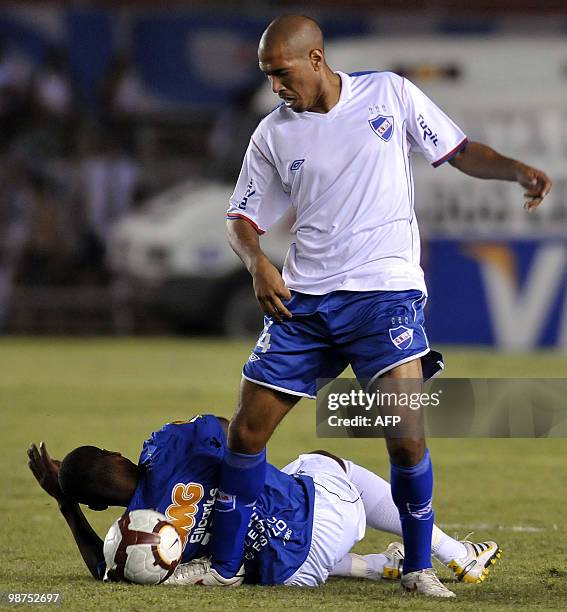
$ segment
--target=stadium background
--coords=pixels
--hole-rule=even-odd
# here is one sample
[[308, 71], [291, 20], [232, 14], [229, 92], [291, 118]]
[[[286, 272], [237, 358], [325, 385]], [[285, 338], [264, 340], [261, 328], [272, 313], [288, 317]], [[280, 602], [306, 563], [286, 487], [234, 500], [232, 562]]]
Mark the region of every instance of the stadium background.
[[[6, 499], [1, 509], [1, 590], [63, 590], [65, 607], [90, 609], [92, 596], [99, 597], [99, 609], [135, 609], [182, 603], [182, 595], [113, 587], [103, 592], [90, 582], [53, 503], [40, 492], [25, 464], [25, 447], [44, 438], [55, 457], [84, 442], [119, 449], [134, 459], [145, 435], [164, 422], [207, 410], [229, 416], [235, 401], [240, 368], [250, 349], [250, 331], [259, 325], [259, 315], [250, 309], [251, 288], [236, 259], [224, 246], [223, 211], [249, 135], [266, 106], [255, 56], [257, 39], [268, 21], [281, 12], [305, 12], [322, 22], [335, 69], [393, 69], [415, 80], [475, 138], [548, 171], [555, 183], [552, 194], [535, 216], [523, 215], [520, 187], [470, 180], [449, 169], [432, 170], [416, 160], [416, 206], [422, 229], [424, 262], [431, 294], [427, 314], [431, 342], [443, 345], [450, 377], [565, 377], [567, 337], [567, 7], [562, 0], [473, 1], [428, 0], [343, 3], [323, 0], [302, 5], [289, 2], [42, 2], [0, 3], [0, 412], [2, 416], [0, 472]], [[507, 555], [491, 581], [478, 591], [459, 589], [460, 608], [565, 609], [567, 572], [562, 495], [567, 489], [565, 440], [432, 440], [438, 480], [436, 508], [443, 525], [463, 536], [474, 530], [479, 538], [500, 537]], [[368, 585], [341, 580], [314, 594], [241, 592], [229, 595], [198, 594], [203, 607], [240, 606], [335, 609], [337, 596], [346, 610], [375, 603], [411, 609], [389, 585]], [[269, 458], [279, 466], [298, 453], [321, 445], [387, 474], [385, 455], [374, 441], [317, 441], [313, 407], [303, 401], [277, 432]], [[89, 514], [101, 534], [117, 513]], [[389, 540], [372, 534], [360, 549], [368, 553]], [[285, 226], [272, 249], [278, 254], [286, 240]], [[360, 66], [358, 56], [366, 47], [370, 54]]]

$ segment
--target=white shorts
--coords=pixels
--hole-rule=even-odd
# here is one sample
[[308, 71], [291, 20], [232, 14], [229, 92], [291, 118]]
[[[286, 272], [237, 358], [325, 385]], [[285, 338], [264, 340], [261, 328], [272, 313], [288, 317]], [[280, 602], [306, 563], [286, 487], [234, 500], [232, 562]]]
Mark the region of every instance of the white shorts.
[[317, 454], [304, 454], [281, 470], [289, 475], [300, 474], [312, 477], [315, 485], [315, 494], [312, 539], [308, 555], [305, 561], [292, 576], [285, 581], [285, 585], [300, 586], [317, 586], [325, 582], [330, 572], [340, 559], [344, 557], [356, 543], [364, 537], [366, 522], [365, 510], [360, 495], [339, 464], [331, 458]]

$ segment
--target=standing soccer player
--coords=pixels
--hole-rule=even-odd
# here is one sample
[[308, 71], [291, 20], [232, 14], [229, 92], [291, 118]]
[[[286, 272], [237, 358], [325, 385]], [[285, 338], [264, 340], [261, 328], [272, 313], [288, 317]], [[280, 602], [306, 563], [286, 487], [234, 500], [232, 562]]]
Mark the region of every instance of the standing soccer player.
[[[316, 378], [335, 378], [349, 363], [359, 379], [371, 380], [370, 391], [382, 377], [418, 380], [433, 373], [440, 355], [431, 353], [423, 326], [426, 291], [420, 260], [420, 241], [414, 209], [410, 151], [418, 148], [435, 167], [446, 162], [473, 177], [517, 181], [526, 191], [528, 211], [537, 207], [552, 187], [545, 173], [503, 156], [483, 144], [468, 142], [463, 132], [411, 82], [390, 72], [346, 74], [332, 71], [325, 62], [322, 32], [313, 20], [300, 16], [285, 16], [272, 21], [259, 43], [259, 65], [283, 103], [262, 121], [252, 136], [228, 213], [228, 240], [251, 274], [255, 293], [266, 315], [264, 329], [244, 369], [238, 408], [231, 423], [221, 474], [220, 492], [215, 508], [212, 545], [213, 569], [219, 584], [230, 584], [242, 564], [244, 539], [254, 503], [263, 488], [266, 467], [265, 446], [278, 424], [301, 397], [316, 397]], [[401, 586], [426, 596], [451, 597], [455, 595], [439, 582], [431, 567], [431, 549], [433, 473], [423, 431], [422, 412], [408, 410], [402, 417], [415, 433], [410, 437], [385, 439], [391, 463], [391, 492], [400, 514], [406, 553]], [[258, 235], [270, 228], [291, 205], [295, 210], [294, 239], [284, 265], [283, 277], [260, 249]]]

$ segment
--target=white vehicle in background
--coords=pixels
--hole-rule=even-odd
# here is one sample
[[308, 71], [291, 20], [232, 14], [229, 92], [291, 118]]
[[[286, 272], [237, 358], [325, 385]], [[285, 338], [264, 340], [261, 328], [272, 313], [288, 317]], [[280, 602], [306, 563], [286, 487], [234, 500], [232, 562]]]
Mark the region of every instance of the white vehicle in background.
[[[567, 234], [567, 176], [565, 168], [567, 123], [566, 51], [564, 38], [472, 37], [456, 42], [452, 37], [371, 37], [335, 41], [326, 45], [329, 65], [347, 72], [372, 69], [395, 70], [413, 80], [462, 127], [471, 139], [487, 143], [506, 154], [544, 168], [554, 180], [555, 187], [539, 215], [524, 215], [517, 185], [474, 180], [446, 167], [433, 171], [419, 154], [414, 157], [414, 176], [416, 184], [416, 206], [423, 238], [492, 239], [526, 238], [535, 235], [563, 236]], [[157, 307], [182, 326], [188, 324], [233, 335], [257, 334], [261, 327], [261, 313], [255, 300], [249, 275], [226, 243], [224, 214], [233, 185], [210, 183], [180, 185], [147, 203], [142, 211], [130, 214], [115, 229], [109, 246], [110, 268], [119, 277], [132, 285], [136, 299]], [[281, 268], [291, 237], [288, 232], [292, 220], [286, 219], [262, 237], [262, 246], [272, 261]], [[255, 110], [265, 115], [279, 102], [266, 82], [254, 99]]]
[[[236, 337], [259, 333], [262, 327], [262, 314], [254, 295], [250, 276], [227, 243], [225, 229], [225, 212], [234, 186], [213, 182], [185, 182], [146, 202], [140, 210], [129, 214], [114, 226], [108, 245], [108, 264], [122, 286], [127, 285], [129, 300], [158, 312], [173, 322], [176, 328], [217, 332]], [[285, 217], [262, 238], [262, 247], [270, 259], [281, 268], [291, 240], [291, 218]]]

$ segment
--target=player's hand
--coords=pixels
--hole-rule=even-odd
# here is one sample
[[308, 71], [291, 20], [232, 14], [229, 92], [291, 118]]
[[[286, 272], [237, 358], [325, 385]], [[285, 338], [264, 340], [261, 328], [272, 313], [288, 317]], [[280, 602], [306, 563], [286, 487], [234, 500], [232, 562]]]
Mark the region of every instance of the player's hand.
[[531, 213], [540, 205], [545, 197], [551, 189], [552, 183], [548, 176], [542, 171], [520, 163], [517, 168], [516, 175], [517, 182], [527, 190], [524, 194], [526, 199], [524, 204], [524, 208]]
[[289, 290], [285, 285], [282, 277], [278, 269], [266, 258], [262, 258], [258, 263], [253, 273], [253, 284], [256, 297], [264, 313], [280, 322], [285, 318], [291, 318], [292, 314], [284, 305], [281, 300], [283, 299], [287, 300], [291, 299], [291, 294]]
[[48, 453], [44, 442], [40, 442], [39, 451], [34, 442], [29, 447], [27, 453], [29, 459], [28, 465], [34, 476], [40, 485], [46, 492], [60, 503], [66, 499], [64, 494], [59, 484], [58, 477], [60, 465], [60, 461], [50, 457]]

